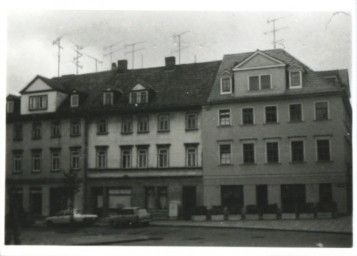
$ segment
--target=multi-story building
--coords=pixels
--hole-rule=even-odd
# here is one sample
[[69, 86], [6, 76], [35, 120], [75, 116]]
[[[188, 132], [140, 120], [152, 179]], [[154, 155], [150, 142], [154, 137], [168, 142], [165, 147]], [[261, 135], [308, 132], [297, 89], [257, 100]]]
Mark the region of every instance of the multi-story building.
[[209, 207], [217, 205], [225, 206], [232, 210], [239, 206], [275, 204], [285, 212], [292, 211], [297, 203], [337, 202], [338, 212], [345, 213], [351, 210], [351, 176], [352, 172], [351, 145], [351, 108], [349, 100], [349, 86], [346, 71], [315, 72], [282, 49], [270, 50], [239, 54], [225, 55], [219, 69], [206, 105], [202, 114], [203, 131], [204, 193], [204, 204]]
[[[23, 203], [26, 210], [31, 209], [32, 205], [40, 205], [42, 215], [53, 213], [52, 200], [59, 195], [53, 192], [63, 177], [63, 172], [75, 168], [82, 179], [82, 190], [78, 195], [76, 202], [83, 203], [78, 208], [104, 215], [121, 206], [138, 206], [145, 207], [156, 217], [168, 217], [170, 205], [179, 206], [183, 217], [189, 218], [195, 206], [203, 204], [202, 185], [202, 125], [201, 118], [202, 106], [206, 101], [221, 61], [180, 65], [175, 65], [175, 57], [168, 57], [164, 67], [129, 70], [126, 61], [119, 61], [110, 71], [81, 75], [72, 75], [49, 79], [37, 76], [21, 93], [21, 111], [8, 114], [7, 178], [16, 181], [21, 187], [24, 199]], [[12, 132], [17, 130], [17, 124], [22, 126], [22, 140], [18, 142]], [[177, 207], [172, 207], [171, 216], [178, 217]], [[41, 133], [40, 138], [30, 138], [38, 129]], [[80, 160], [74, 168], [73, 154]], [[32, 192], [36, 190], [36, 204], [31, 198]], [[21, 158], [21, 169], [17, 164]], [[56, 137], [51, 134], [56, 130]]]

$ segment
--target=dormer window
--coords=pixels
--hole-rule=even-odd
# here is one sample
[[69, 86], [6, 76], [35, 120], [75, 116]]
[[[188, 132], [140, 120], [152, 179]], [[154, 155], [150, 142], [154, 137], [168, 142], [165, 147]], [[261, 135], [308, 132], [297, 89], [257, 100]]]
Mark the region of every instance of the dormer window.
[[14, 101], [10, 100], [12, 101], [7, 101], [7, 107], [6, 105], [7, 113], [13, 113], [14, 111]]
[[135, 91], [130, 93], [130, 102], [131, 104], [148, 103], [148, 91], [146, 90], [143, 90], [139, 91]]
[[249, 77], [249, 81], [248, 90], [251, 91], [256, 91], [260, 90], [271, 89], [272, 81], [272, 76], [270, 75], [261, 75], [257, 76], [251, 76]]
[[46, 95], [38, 95], [34, 96], [30, 96], [29, 99], [29, 110], [33, 111], [36, 110], [46, 110], [47, 108], [48, 96]]
[[113, 92], [104, 92], [103, 95], [103, 105], [113, 105]]
[[73, 94], [72, 96], [71, 94], [71, 99], [70, 101], [71, 107], [78, 107], [79, 105], [79, 95], [77, 94]]
[[221, 80], [221, 94], [231, 94], [233, 92], [232, 87], [232, 81], [231, 77], [222, 77]]
[[300, 71], [291, 71], [290, 73], [289, 71], [289, 76], [290, 88], [302, 88], [302, 72]]

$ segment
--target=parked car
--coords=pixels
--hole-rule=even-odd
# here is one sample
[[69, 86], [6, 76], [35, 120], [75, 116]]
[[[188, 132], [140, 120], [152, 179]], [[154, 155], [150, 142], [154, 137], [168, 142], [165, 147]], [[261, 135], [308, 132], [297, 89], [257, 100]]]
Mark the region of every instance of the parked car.
[[[60, 225], [65, 225], [70, 223], [70, 210], [61, 210], [63, 211], [59, 211], [56, 215], [48, 217], [45, 219], [45, 223], [47, 226]], [[81, 214], [77, 209], [73, 209], [73, 219], [75, 224], [79, 224], [90, 225], [94, 223], [97, 220], [98, 216], [94, 214]]]
[[137, 207], [125, 207], [127, 208], [119, 209], [117, 213], [109, 217], [109, 222], [111, 226], [115, 227], [121, 225], [130, 225], [130, 226], [138, 224], [149, 225], [151, 218], [151, 214], [147, 212], [147, 210], [143, 208]]

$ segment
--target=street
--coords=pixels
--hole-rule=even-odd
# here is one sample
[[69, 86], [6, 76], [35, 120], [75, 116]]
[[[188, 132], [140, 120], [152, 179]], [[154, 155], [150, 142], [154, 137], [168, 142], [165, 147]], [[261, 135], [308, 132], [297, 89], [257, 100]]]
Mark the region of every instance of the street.
[[50, 229], [46, 227], [40, 227], [23, 230], [21, 236], [22, 244], [40, 245], [43, 244], [51, 245], [61, 244], [61, 237], [83, 238], [87, 236], [98, 236], [98, 240], [106, 236], [129, 237], [145, 237], [145, 239], [129, 241], [129, 242], [122, 241], [107, 243], [111, 245], [150, 246], [222, 246], [245, 247], [346, 247], [352, 247], [352, 235], [346, 234], [321, 233], [313, 232], [277, 231], [265, 230], [220, 228], [194, 227], [162, 227], [158, 226], [140, 227], [128, 227], [114, 228], [107, 226], [94, 226], [92, 227], [84, 227], [73, 230], [69, 230], [66, 228], [56, 228]]

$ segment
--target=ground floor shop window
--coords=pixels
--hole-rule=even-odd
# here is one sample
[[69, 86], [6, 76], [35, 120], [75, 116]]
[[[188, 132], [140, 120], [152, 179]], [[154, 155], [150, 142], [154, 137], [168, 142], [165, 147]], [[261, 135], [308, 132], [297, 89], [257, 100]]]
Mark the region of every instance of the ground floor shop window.
[[131, 188], [114, 188], [108, 190], [109, 208], [111, 210], [112, 210], [125, 207], [130, 207], [131, 205], [131, 195], [132, 193]]
[[40, 188], [30, 188], [30, 210], [31, 214], [37, 216], [41, 216], [42, 214], [42, 189]]
[[319, 201], [322, 203], [331, 203], [333, 201], [332, 198], [332, 184], [330, 183], [321, 183], [323, 184], [319, 184]]
[[168, 198], [167, 187], [147, 187], [145, 188], [146, 202], [146, 208], [149, 209], [167, 209], [168, 207]]
[[238, 213], [239, 209], [244, 206], [243, 187], [242, 185], [224, 185], [226, 186], [221, 186], [221, 203], [223, 207], [227, 207], [230, 213], [235, 214], [233, 213]]
[[295, 212], [295, 209], [297, 205], [306, 203], [306, 192], [305, 185], [303, 184], [285, 184], [281, 185], [281, 195], [282, 211], [285, 212], [291, 212], [291, 213]]

